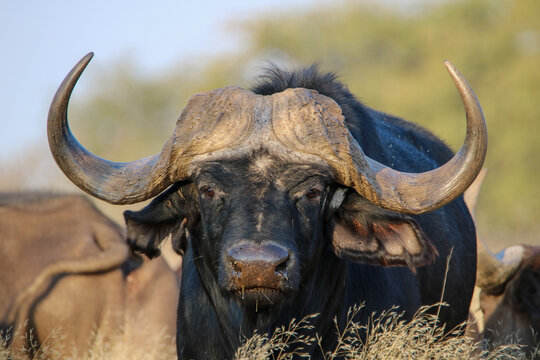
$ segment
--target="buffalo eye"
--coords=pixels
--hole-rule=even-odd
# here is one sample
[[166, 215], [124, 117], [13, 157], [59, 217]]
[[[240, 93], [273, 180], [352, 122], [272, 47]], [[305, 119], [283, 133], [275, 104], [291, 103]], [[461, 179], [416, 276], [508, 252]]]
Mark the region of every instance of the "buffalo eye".
[[320, 197], [322, 193], [320, 190], [313, 188], [311, 189], [305, 193], [306, 198], [310, 200], [318, 200]]
[[203, 186], [200, 188], [200, 192], [204, 197], [209, 198], [213, 198], [215, 195], [215, 190], [210, 186]]

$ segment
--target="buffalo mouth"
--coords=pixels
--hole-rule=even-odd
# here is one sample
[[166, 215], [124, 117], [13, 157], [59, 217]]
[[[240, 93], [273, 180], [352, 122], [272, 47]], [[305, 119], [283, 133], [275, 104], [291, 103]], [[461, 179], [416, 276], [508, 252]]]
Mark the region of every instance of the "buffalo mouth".
[[233, 295], [236, 299], [238, 301], [247, 308], [257, 311], [271, 307], [283, 301], [285, 294], [281, 289], [258, 286], [236, 289], [232, 291]]

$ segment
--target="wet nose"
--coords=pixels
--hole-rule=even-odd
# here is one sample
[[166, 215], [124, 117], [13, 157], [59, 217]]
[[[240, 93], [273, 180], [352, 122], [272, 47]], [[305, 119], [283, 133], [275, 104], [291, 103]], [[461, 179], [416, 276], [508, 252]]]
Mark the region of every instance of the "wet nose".
[[281, 278], [286, 275], [287, 266], [290, 257], [286, 249], [274, 244], [254, 244], [244, 243], [232, 247], [228, 252], [228, 260], [233, 271], [237, 274], [234, 275], [240, 279], [244, 286], [276, 287]]

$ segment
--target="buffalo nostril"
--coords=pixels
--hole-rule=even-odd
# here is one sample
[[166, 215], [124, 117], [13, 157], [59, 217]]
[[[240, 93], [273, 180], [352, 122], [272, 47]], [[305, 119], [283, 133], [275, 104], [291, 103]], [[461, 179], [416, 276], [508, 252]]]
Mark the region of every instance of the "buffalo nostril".
[[232, 267], [232, 268], [235, 272], [240, 273], [242, 272], [242, 268], [238, 261], [230, 259]]
[[286, 274], [287, 267], [289, 258], [288, 254], [287, 257], [282, 260], [275, 268], [275, 270], [277, 273]]
[[235, 260], [231, 260], [231, 265], [234, 271], [240, 274], [242, 271], [242, 266], [239, 262]]

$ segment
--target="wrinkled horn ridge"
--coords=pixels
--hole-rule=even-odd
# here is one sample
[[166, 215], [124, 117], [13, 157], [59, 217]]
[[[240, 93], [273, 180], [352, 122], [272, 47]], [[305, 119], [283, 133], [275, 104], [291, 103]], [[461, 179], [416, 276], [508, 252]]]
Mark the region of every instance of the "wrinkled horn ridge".
[[445, 164], [438, 168], [422, 173], [409, 173], [396, 171], [366, 156], [366, 166], [359, 166], [360, 176], [365, 178], [364, 184], [371, 184], [371, 186], [356, 187], [361, 194], [374, 203], [382, 207], [395, 211], [414, 214], [418, 214], [442, 207], [463, 193], [474, 180], [482, 168], [487, 150], [487, 129], [481, 107], [473, 91], [462, 76], [451, 63], [445, 60], [445, 65], [451, 76], [462, 98], [466, 114], [467, 126], [465, 141], [458, 153]]
[[144, 159], [130, 162], [113, 162], [97, 157], [80, 145], [70, 131], [67, 118], [68, 103], [74, 87], [80, 76], [92, 58], [94, 53], [88, 53], [72, 69], [58, 88], [50, 107], [48, 117], [48, 136], [50, 148], [54, 158], [61, 169], [70, 180], [80, 188], [91, 195], [114, 204], [127, 204], [139, 202], [155, 196], [170, 185], [167, 176], [165, 163], [168, 157], [164, 152]]

